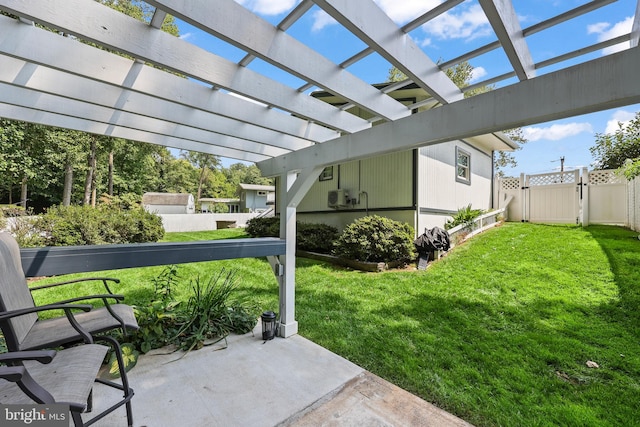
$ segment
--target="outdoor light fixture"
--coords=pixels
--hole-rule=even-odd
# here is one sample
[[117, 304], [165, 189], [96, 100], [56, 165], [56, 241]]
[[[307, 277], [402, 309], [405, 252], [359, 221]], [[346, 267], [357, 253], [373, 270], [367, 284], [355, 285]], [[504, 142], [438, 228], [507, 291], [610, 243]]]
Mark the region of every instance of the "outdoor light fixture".
[[262, 336], [263, 340], [270, 340], [274, 338], [276, 333], [276, 314], [272, 311], [266, 311], [261, 315], [262, 325]]

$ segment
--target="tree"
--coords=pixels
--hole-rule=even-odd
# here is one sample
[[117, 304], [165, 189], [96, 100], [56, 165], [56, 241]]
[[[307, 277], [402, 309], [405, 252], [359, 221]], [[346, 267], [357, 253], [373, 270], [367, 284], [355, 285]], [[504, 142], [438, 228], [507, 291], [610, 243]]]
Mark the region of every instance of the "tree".
[[192, 193], [197, 189], [198, 177], [198, 171], [192, 166], [190, 162], [185, 159], [175, 159], [167, 164], [166, 166], [164, 179], [166, 184], [165, 191], [179, 193]]
[[46, 186], [48, 182], [44, 163], [44, 156], [40, 155], [46, 148], [45, 137], [46, 127], [29, 123], [0, 120], [0, 175], [4, 188], [8, 193], [9, 204], [13, 203], [13, 191], [15, 187], [20, 187], [20, 205], [26, 209], [29, 185], [34, 182], [38, 182], [42, 186]]
[[241, 163], [235, 163], [223, 171], [227, 179], [229, 185], [228, 190], [231, 194], [224, 195], [227, 197], [233, 197], [237, 190], [238, 185], [242, 183], [244, 184], [267, 185], [273, 185], [273, 180], [262, 176], [259, 168], [255, 164], [249, 165]]
[[202, 196], [202, 190], [210, 171], [217, 169], [220, 165], [220, 159], [215, 155], [190, 151], [181, 151], [181, 157], [189, 161], [195, 168], [199, 169], [199, 174], [196, 200], [199, 200]]
[[640, 112], [636, 112], [634, 119], [626, 124], [618, 122], [618, 128], [613, 134], [601, 133], [597, 133], [595, 137], [595, 145], [589, 149], [594, 159], [594, 167], [599, 170], [610, 169], [620, 169], [621, 167], [627, 178], [631, 179], [640, 174]]

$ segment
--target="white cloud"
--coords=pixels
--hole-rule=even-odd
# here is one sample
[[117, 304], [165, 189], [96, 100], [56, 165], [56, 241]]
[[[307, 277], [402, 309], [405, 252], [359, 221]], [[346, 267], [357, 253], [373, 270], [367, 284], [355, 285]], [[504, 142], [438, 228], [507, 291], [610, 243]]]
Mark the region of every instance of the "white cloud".
[[[633, 23], [633, 16], [630, 16], [619, 22], [612, 25], [609, 23], [603, 22], [590, 25], [587, 28], [587, 34], [597, 34], [597, 41], [600, 42], [608, 40], [631, 32]], [[601, 54], [606, 55], [630, 48], [630, 42], [625, 42], [603, 49]]]
[[426, 33], [443, 40], [452, 39], [463, 39], [472, 40], [476, 38], [486, 36], [492, 34], [490, 25], [482, 9], [479, 5], [473, 5], [457, 13], [448, 12], [424, 24], [422, 28]]
[[180, 34], [179, 38], [183, 40], [187, 40], [190, 39], [194, 37], [194, 34], [190, 32], [186, 32], [188, 33]]
[[535, 141], [543, 139], [546, 140], [560, 140], [567, 137], [576, 135], [583, 132], [593, 133], [592, 125], [589, 123], [568, 123], [566, 124], [555, 124], [548, 127], [527, 127], [523, 129], [524, 136], [530, 141]]
[[314, 21], [311, 29], [313, 33], [321, 30], [327, 26], [337, 24], [337, 21], [325, 12], [322, 10], [318, 10], [313, 13], [313, 19]]
[[252, 11], [259, 14], [272, 16], [281, 14], [290, 10], [294, 7], [298, 0], [234, 0], [238, 3]]
[[611, 119], [607, 122], [605, 133], [610, 134], [614, 134], [618, 129], [623, 128], [627, 126], [631, 120], [635, 118], [635, 113], [627, 111], [621, 110], [616, 110], [613, 115]]
[[477, 82], [479, 80], [483, 77], [487, 75], [487, 73], [486, 69], [480, 66], [479, 66], [477, 67], [476, 67], [472, 70], [471, 75], [469, 81], [471, 83]]

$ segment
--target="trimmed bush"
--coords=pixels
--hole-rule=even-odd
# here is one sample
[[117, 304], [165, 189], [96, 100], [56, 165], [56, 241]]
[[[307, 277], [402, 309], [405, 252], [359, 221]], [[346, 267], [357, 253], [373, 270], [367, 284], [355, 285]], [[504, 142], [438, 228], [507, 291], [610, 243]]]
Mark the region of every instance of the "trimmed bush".
[[349, 259], [368, 262], [408, 261], [414, 259], [416, 255], [413, 242], [415, 234], [413, 229], [410, 225], [379, 216], [374, 215], [360, 218], [347, 226], [334, 245], [334, 255]]
[[28, 239], [20, 240], [20, 235], [16, 236], [21, 246], [25, 247], [34, 246], [60, 246], [155, 242], [162, 238], [164, 234], [161, 218], [157, 215], [148, 212], [140, 207], [122, 210], [116, 206], [101, 205], [97, 207], [85, 206], [54, 206], [48, 209], [46, 213], [36, 218], [32, 224]]
[[245, 230], [248, 235], [252, 237], [279, 237], [279, 231], [280, 217], [260, 217], [258, 218], [253, 218], [247, 221], [247, 224]]
[[331, 253], [334, 243], [338, 237], [338, 232], [337, 228], [326, 224], [316, 223], [309, 223], [297, 222], [297, 248], [301, 250], [326, 254]]
[[[338, 236], [338, 230], [334, 227], [327, 224], [296, 222], [296, 236], [297, 248], [305, 251], [329, 254], [333, 248], [333, 244]], [[254, 218], [248, 221], [245, 231], [252, 237], [279, 237], [280, 217], [263, 217], [261, 218]]]

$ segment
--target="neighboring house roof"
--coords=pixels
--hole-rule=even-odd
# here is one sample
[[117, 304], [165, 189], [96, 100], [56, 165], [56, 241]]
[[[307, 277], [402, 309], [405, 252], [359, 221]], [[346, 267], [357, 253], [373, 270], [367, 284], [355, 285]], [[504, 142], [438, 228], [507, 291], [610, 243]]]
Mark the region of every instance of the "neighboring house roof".
[[191, 194], [187, 193], [156, 193], [150, 192], [144, 194], [142, 198], [142, 205], [188, 205], [190, 200]]
[[[399, 89], [392, 90], [388, 95], [401, 102], [420, 104], [420, 111], [431, 109], [439, 105], [438, 101], [431, 97], [429, 93], [414, 83], [412, 83]], [[505, 151], [513, 151], [517, 149], [519, 145], [502, 132], [495, 132], [463, 139], [472, 144], [492, 150]], [[316, 98], [335, 106], [339, 106], [348, 105], [347, 101], [329, 92], [319, 90], [311, 93], [312, 97]], [[386, 82], [372, 85], [379, 90], [384, 90], [385, 88], [394, 84], [393, 82]], [[358, 115], [363, 115], [367, 120], [371, 114], [367, 112], [353, 112]]]
[[242, 183], [238, 186], [243, 190], [254, 190], [271, 191], [275, 191], [275, 186], [266, 185], [246, 184], [242, 184]]
[[200, 202], [221, 203], [236, 203], [240, 201], [240, 199], [236, 198], [203, 198], [199, 199]]

